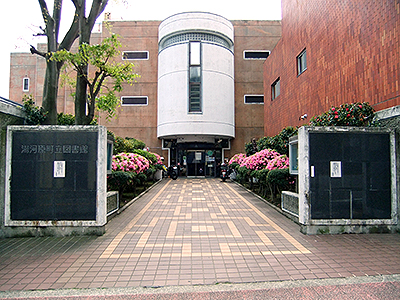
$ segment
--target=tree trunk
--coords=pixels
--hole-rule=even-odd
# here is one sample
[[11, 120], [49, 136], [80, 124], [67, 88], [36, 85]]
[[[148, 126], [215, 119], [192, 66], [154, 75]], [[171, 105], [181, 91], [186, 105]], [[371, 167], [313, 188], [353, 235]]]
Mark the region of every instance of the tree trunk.
[[[57, 111], [56, 102], [58, 90], [58, 81], [57, 62], [49, 60], [48, 54], [41, 54], [46, 60], [46, 68], [44, 89], [43, 93], [42, 106], [47, 113], [47, 117], [44, 124], [57, 124]], [[47, 53], [53, 52], [57, 50], [57, 37], [55, 33], [58, 31], [59, 26], [56, 21], [60, 19], [57, 16], [55, 19], [51, 17], [47, 8], [46, 4], [43, 0], [39, 0], [39, 4], [41, 5], [42, 13], [46, 26], [45, 32], [47, 37]], [[60, 11], [55, 8], [53, 13], [59, 16]], [[62, 5], [62, 1], [55, 1], [54, 5]]]
[[78, 125], [87, 125], [91, 121], [87, 122], [86, 118], [87, 98], [87, 82], [84, 76], [87, 76], [88, 68], [87, 64], [86, 66], [81, 66], [81, 70], [77, 75], [76, 85], [75, 98], [75, 124]]
[[47, 113], [47, 116], [44, 124], [52, 125], [57, 124], [57, 105], [56, 101], [57, 97], [58, 89], [59, 73], [57, 69], [57, 63], [54, 61], [47, 61], [45, 77], [43, 95], [42, 106]]
[[[80, 65], [80, 69], [77, 73], [77, 78], [75, 100], [75, 125], [88, 125], [92, 120], [94, 115], [94, 111], [90, 111], [93, 107], [88, 107], [88, 92], [87, 94], [88, 83], [87, 79], [88, 71], [88, 64]], [[92, 31], [94, 24], [99, 15], [103, 12], [109, 0], [93, 0], [91, 10], [88, 18], [86, 18], [85, 9], [86, 1], [79, 1], [73, 0], [79, 15], [79, 44], [90, 44], [91, 31]], [[88, 109], [88, 114], [86, 114], [87, 107]]]
[[47, 7], [46, 1], [42, 0], [38, 0], [41, 10], [44, 22], [46, 26], [43, 33], [47, 38], [47, 53], [43, 53], [31, 46], [31, 53], [39, 55], [46, 59], [46, 69], [42, 102], [42, 106], [47, 113], [45, 124], [53, 125], [57, 124], [57, 101], [59, 77], [62, 63], [49, 60], [49, 54], [57, 51], [61, 49], [69, 50], [75, 40], [78, 36], [78, 21], [76, 12], [69, 30], [60, 45], [58, 43], [58, 37], [60, 25], [62, 2], [62, 0], [54, 0], [53, 11], [53, 16], [51, 16]]
[[[76, 88], [75, 101], [75, 125], [87, 125], [92, 121], [87, 118], [86, 112], [88, 105], [88, 92], [87, 94], [88, 83], [87, 79], [88, 73], [88, 63], [80, 66], [79, 71], [77, 74]], [[80, 29], [80, 33], [79, 44], [90, 44], [91, 29], [89, 30], [86, 18], [85, 17], [84, 7], [81, 8]]]

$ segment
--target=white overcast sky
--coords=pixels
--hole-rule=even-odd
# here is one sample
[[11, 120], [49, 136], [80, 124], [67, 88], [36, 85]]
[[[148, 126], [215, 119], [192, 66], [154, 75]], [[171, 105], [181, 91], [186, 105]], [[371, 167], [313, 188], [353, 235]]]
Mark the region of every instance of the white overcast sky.
[[[112, 20], [162, 20], [176, 13], [192, 11], [199, 11], [215, 13], [220, 15], [230, 20], [281, 20], [281, 0], [257, 0], [249, 2], [240, 2], [221, 0], [206, 0], [198, 1], [176, 0], [149, 0], [145, 1], [129, 0], [110, 0], [105, 12], [111, 12]], [[29, 44], [35, 45], [39, 42], [45, 42], [46, 40], [42, 38], [33, 37], [33, 34], [38, 33], [38, 27], [44, 25], [38, 2], [37, 0], [12, 0], [2, 4], [2, 15], [0, 19], [0, 27], [2, 30], [2, 42], [0, 48], [0, 97], [9, 98], [9, 76], [10, 52], [29, 52]], [[65, 24], [68, 27], [71, 21], [74, 9], [71, 0], [64, 0], [61, 24]], [[50, 8], [54, 0], [46, 0]], [[104, 16], [102, 16], [97, 20], [100, 22]], [[62, 35], [58, 40], [62, 41]]]

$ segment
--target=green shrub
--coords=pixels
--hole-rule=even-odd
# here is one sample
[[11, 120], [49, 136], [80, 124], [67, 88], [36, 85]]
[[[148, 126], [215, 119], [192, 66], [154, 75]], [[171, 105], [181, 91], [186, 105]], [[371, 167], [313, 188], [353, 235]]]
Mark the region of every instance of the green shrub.
[[66, 114], [61, 112], [57, 114], [57, 124], [60, 125], [75, 125], [75, 116], [71, 114]]
[[234, 170], [237, 170], [239, 166], [239, 164], [235, 162], [231, 164], [230, 163], [230, 168]]
[[133, 172], [118, 171], [114, 171], [109, 175], [107, 177], [107, 186], [108, 190], [116, 190], [119, 192], [121, 199], [125, 193], [136, 193], [136, 187], [141, 186], [147, 187], [145, 184], [148, 178], [147, 174], [141, 173], [137, 174]]
[[[289, 126], [285, 128], [278, 134], [272, 137], [265, 137], [261, 138], [256, 142], [257, 146], [257, 152], [265, 149], [271, 149], [276, 151], [282, 154], [288, 155], [289, 143], [289, 138], [297, 134], [298, 128]], [[254, 148], [251, 142], [245, 145], [246, 153], [248, 155], [250, 155], [252, 149]]]
[[[26, 114], [25, 121], [25, 125], [39, 125], [43, 124], [47, 117], [47, 113], [43, 107], [39, 107], [35, 105], [34, 99], [32, 95], [23, 95], [23, 108]], [[57, 125], [68, 125], [70, 126], [75, 125], [75, 116], [71, 114], [67, 114], [62, 112], [57, 114]], [[89, 125], [98, 125], [97, 119], [95, 117]]]
[[358, 127], [365, 126], [370, 126], [373, 120], [374, 116], [374, 109], [367, 103], [362, 103], [358, 102], [358, 103], [347, 104], [343, 104], [337, 107], [333, 107], [328, 111], [320, 115], [315, 116], [311, 119], [309, 124], [312, 126], [354, 126]]
[[268, 184], [275, 185], [280, 193], [283, 190], [292, 190], [294, 180], [293, 176], [290, 175], [289, 170], [288, 168], [284, 169], [274, 169], [268, 172], [268, 173], [266, 177], [266, 181]]
[[263, 169], [259, 170], [254, 170], [251, 174], [251, 176], [258, 179], [260, 184], [265, 184], [266, 182], [267, 176], [270, 171], [271, 170], [266, 169]]
[[134, 153], [135, 151], [136, 150], [145, 148], [145, 143], [139, 140], [132, 138], [123, 138], [112, 134], [114, 137], [114, 141], [113, 154], [116, 155], [116, 154], [124, 152], [129, 153]]
[[26, 96], [28, 95], [24, 95], [22, 100], [23, 102], [23, 108], [26, 114], [25, 119], [25, 124], [28, 125], [39, 125], [43, 124], [47, 117], [48, 112], [47, 112], [41, 107], [36, 106], [35, 103], [34, 99], [32, 95]]
[[134, 183], [134, 178], [136, 174], [132, 172], [118, 171], [113, 171], [112, 174], [108, 175], [107, 178], [107, 182], [108, 190], [118, 190], [122, 198], [122, 196], [123, 192], [131, 185]]

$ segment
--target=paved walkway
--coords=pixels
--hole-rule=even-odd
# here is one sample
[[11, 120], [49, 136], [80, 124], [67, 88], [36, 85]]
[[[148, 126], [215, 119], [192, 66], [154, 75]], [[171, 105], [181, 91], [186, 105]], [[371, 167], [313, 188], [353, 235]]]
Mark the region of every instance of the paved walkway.
[[[217, 179], [179, 179], [175, 181], [164, 180], [130, 206], [121, 214], [110, 221], [105, 235], [100, 237], [26, 238], [0, 239], [0, 291], [108, 288], [106, 289], [180, 286], [189, 287], [200, 285], [225, 286], [232, 284], [263, 282], [309, 282], [317, 279], [367, 277], [376, 279], [365, 284], [372, 286], [383, 278], [390, 278], [390, 290], [399, 291], [398, 277], [381, 277], [400, 273], [400, 235], [395, 234], [365, 235], [329, 235], [305, 236], [299, 232], [299, 227], [258, 198], [232, 182], [223, 183]], [[0, 298], [7, 295], [0, 292]], [[400, 297], [400, 291], [395, 297]]]

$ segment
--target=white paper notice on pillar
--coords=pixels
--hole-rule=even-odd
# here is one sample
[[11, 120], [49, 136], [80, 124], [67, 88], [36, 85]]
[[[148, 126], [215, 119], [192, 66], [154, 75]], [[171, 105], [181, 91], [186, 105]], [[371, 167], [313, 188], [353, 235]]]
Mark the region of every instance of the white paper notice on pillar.
[[342, 176], [341, 161], [330, 161], [330, 177], [333, 178], [341, 178]]
[[65, 178], [65, 168], [66, 162], [64, 161], [54, 161], [53, 177], [56, 178]]

